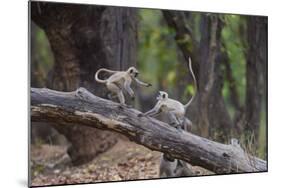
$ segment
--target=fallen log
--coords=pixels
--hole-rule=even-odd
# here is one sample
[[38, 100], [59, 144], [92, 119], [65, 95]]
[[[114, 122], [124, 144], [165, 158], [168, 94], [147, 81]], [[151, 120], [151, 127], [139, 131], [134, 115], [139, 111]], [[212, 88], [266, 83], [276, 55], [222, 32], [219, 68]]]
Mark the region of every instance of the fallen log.
[[223, 144], [186, 132], [177, 130], [165, 123], [150, 117], [137, 117], [141, 112], [133, 108], [127, 107], [111, 101], [103, 99], [92, 94], [84, 88], [80, 88], [72, 92], [61, 92], [43, 88], [31, 88], [31, 122], [49, 122], [56, 123], [62, 126], [68, 126], [79, 125], [114, 131], [122, 134], [131, 140], [152, 150], [156, 150], [161, 152], [166, 153], [175, 158], [183, 160], [190, 164], [203, 167], [218, 174], [230, 173], [255, 172], [267, 171], [267, 162], [251, 155], [247, 154], [242, 148], [232, 145]]

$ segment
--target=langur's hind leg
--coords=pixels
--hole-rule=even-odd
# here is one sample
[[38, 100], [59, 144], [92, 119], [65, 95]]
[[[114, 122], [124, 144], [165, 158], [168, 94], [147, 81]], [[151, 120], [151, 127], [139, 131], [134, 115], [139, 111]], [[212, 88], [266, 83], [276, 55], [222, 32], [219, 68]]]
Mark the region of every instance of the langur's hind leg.
[[181, 123], [176, 116], [172, 111], [171, 111], [167, 113], [169, 121], [169, 124], [178, 129], [179, 129], [179, 128], [181, 125]]
[[116, 101], [117, 99], [117, 95], [116, 94], [109, 91], [106, 95], [108, 99], [112, 101]]
[[183, 128], [182, 126], [183, 130], [184, 130], [188, 132], [191, 132], [192, 130], [193, 125], [191, 121], [187, 118], [185, 117], [182, 124], [183, 124]]
[[109, 90], [113, 93], [117, 95], [118, 98], [120, 103], [123, 104], [125, 104], [125, 99], [121, 89], [115, 84], [113, 83], [107, 83], [106, 85]]

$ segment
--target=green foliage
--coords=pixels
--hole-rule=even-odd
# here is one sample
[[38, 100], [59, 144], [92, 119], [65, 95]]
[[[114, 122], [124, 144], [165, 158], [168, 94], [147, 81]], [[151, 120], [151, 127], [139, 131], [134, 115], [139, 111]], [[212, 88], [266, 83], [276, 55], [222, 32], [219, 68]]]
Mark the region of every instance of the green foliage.
[[187, 85], [185, 89], [184, 95], [187, 96], [189, 93], [191, 96], [195, 95], [195, 89], [193, 85]]
[[54, 59], [51, 51], [50, 48], [48, 40], [44, 31], [38, 28], [38, 29], [36, 37], [36, 46], [38, 50], [37, 56], [38, 55], [42, 62], [40, 64], [45, 71], [45, 72], [51, 69], [54, 63]]
[[[225, 50], [229, 58], [230, 63], [232, 71], [238, 91], [239, 95], [241, 96], [240, 99], [240, 103], [244, 103], [245, 98], [246, 76], [245, 78], [246, 72], [246, 61], [245, 52], [246, 54], [245, 43], [243, 34], [243, 30], [245, 27], [245, 22], [243, 18], [241, 16], [237, 15], [225, 15], [224, 18], [225, 25], [222, 31], [222, 41], [225, 46]], [[226, 79], [224, 85], [227, 86], [223, 88], [223, 95], [227, 100], [229, 96], [228, 85], [233, 83], [226, 83]]]
[[31, 28], [34, 29], [34, 34], [32, 37], [32, 44], [31, 62], [33, 70], [37, 73], [37, 79], [40, 83], [41, 87], [44, 87], [48, 72], [52, 69], [54, 63], [54, 59], [49, 43], [48, 39], [44, 31], [35, 25]]
[[163, 19], [161, 11], [155, 10], [141, 9], [139, 13], [139, 26], [138, 37], [139, 41], [138, 60], [138, 66], [143, 73], [143, 77], [147, 80], [153, 83], [154, 86], [161, 86], [167, 89], [172, 89], [167, 87], [174, 85], [176, 74], [175, 70], [177, 62], [177, 47], [174, 38], [175, 34], [174, 31], [167, 26]]
[[39, 174], [43, 172], [45, 168], [44, 166], [40, 164], [36, 164], [36, 163], [32, 161], [32, 163], [34, 163], [32, 166], [32, 176], [33, 178], [37, 176]]

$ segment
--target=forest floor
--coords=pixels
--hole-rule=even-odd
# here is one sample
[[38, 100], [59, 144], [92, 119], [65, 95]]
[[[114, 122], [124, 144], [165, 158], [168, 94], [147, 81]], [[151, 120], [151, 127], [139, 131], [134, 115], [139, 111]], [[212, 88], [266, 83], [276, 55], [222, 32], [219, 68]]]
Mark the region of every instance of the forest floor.
[[[32, 146], [31, 150], [32, 168], [32, 186], [67, 184], [86, 183], [96, 182], [115, 181], [127, 180], [148, 179], [159, 178], [159, 172], [160, 153], [156, 151], [152, 151], [142, 146], [126, 140], [120, 139], [112, 148], [98, 156], [89, 163], [79, 166], [74, 167], [69, 165], [69, 158], [66, 152], [66, 147], [45, 145], [36, 146]], [[211, 173], [198, 167], [191, 167], [198, 175], [206, 175]]]

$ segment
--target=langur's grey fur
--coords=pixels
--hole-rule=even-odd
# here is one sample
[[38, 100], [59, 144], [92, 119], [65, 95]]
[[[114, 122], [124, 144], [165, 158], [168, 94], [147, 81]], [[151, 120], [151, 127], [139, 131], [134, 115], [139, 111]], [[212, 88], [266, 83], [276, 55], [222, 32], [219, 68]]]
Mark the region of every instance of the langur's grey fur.
[[[96, 73], [95, 75], [95, 79], [97, 82], [105, 84], [108, 90], [114, 94], [116, 94], [121, 104], [125, 105], [125, 100], [123, 92], [124, 89], [129, 95], [133, 100], [135, 96], [133, 89], [132, 91], [130, 84], [131, 86], [132, 81], [135, 81], [137, 84], [148, 87], [152, 85], [151, 84], [145, 83], [137, 79], [138, 74], [139, 74], [138, 70], [134, 67], [130, 67], [127, 71], [114, 71], [103, 68], [99, 69]], [[101, 80], [98, 76], [101, 71], [102, 73], [102, 71], [110, 73], [112, 73], [112, 75], [108, 78], [104, 80]]]

